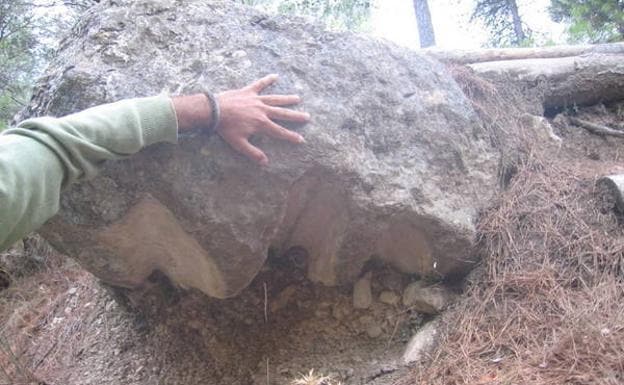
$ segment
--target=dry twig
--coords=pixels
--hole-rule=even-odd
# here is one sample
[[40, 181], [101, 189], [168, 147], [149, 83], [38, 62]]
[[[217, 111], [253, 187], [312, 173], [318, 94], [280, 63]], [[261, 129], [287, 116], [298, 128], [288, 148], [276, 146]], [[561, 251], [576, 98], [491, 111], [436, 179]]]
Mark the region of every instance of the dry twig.
[[601, 124], [594, 123], [587, 121], [574, 117], [569, 117], [570, 122], [580, 127], [584, 128], [593, 133], [598, 135], [607, 136], [613, 136], [617, 137], [624, 138], [624, 131], [616, 130]]

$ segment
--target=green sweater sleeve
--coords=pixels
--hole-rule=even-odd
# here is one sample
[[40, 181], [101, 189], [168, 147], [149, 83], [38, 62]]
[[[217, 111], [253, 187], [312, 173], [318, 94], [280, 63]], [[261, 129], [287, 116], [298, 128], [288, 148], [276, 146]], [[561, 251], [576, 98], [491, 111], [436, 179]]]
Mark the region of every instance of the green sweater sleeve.
[[115, 103], [103, 105], [61, 118], [44, 117], [23, 121], [16, 127], [0, 133], [0, 251], [6, 249], [14, 242], [40, 226], [59, 211], [60, 193], [63, 187], [76, 181], [93, 177], [102, 163], [107, 160], [120, 159], [136, 153], [144, 147], [157, 142], [177, 142], [177, 121], [171, 98], [163, 95], [154, 97], [131, 99]]

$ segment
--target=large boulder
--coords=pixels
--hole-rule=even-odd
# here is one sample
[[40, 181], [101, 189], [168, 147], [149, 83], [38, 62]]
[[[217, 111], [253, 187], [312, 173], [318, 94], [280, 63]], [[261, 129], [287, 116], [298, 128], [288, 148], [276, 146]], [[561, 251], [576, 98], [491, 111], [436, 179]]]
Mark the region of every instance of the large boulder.
[[160, 270], [180, 285], [196, 288], [214, 297], [231, 297], [248, 285], [264, 263], [270, 248], [280, 253], [295, 247], [306, 252], [308, 278], [329, 285], [354, 282], [369, 259], [382, 260], [407, 273], [437, 277], [463, 273], [471, 266], [476, 216], [495, 194], [498, 154], [470, 103], [440, 63], [417, 53], [373, 38], [345, 33], [331, 33], [297, 19], [263, 14], [228, 1], [105, 1], [89, 11], [64, 42], [23, 117], [43, 114], [62, 115], [111, 100], [162, 93], [189, 92], [199, 84], [216, 91], [242, 86], [268, 73], [280, 73], [280, 80], [271, 92], [300, 94], [314, 121], [302, 127], [292, 127], [306, 136], [306, 145], [293, 145], [266, 138], [255, 139], [272, 161], [268, 168], [257, 167], [232, 150], [217, 136], [182, 137], [179, 145], [156, 145], [127, 160], [107, 163], [98, 179], [70, 187], [63, 195], [61, 211], [41, 232], [57, 247], [77, 259], [86, 268], [109, 283], [130, 287], [140, 285], [153, 270]]

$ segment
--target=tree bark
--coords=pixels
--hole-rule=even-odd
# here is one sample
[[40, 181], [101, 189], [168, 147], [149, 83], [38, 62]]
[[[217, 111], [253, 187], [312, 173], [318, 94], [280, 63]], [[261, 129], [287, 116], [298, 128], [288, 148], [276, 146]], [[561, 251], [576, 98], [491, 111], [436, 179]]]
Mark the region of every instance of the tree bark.
[[435, 35], [432, 22], [427, 0], [414, 0], [413, 3], [418, 26], [420, 47], [424, 48], [432, 46], [435, 46]]

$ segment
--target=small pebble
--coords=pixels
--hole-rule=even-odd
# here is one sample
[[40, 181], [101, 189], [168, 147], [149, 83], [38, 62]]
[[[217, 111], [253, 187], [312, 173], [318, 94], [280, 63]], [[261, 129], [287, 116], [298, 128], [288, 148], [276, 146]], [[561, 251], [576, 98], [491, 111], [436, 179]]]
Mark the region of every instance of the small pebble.
[[380, 294], [379, 298], [380, 302], [393, 306], [395, 306], [399, 303], [400, 299], [400, 298], [397, 294], [392, 291], [384, 291]]
[[371, 276], [370, 272], [369, 272], [355, 283], [353, 290], [353, 307], [357, 309], [365, 309], [369, 308], [372, 304]]
[[369, 326], [366, 331], [367, 335], [371, 338], [376, 338], [380, 336], [383, 332], [382, 328], [378, 325], [374, 324]]

